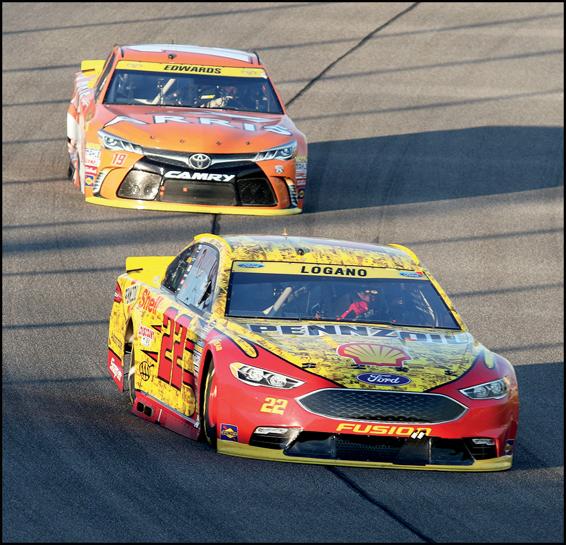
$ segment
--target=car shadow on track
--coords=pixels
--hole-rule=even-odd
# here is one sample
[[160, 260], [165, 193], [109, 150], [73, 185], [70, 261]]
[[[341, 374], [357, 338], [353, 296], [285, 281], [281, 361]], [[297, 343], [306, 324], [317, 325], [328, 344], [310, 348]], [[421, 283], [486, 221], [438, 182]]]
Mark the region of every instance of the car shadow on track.
[[309, 144], [309, 182], [307, 189], [305, 212], [313, 212], [363, 208], [383, 205], [412, 203], [517, 192], [563, 185], [563, 131], [562, 127], [524, 126], [491, 126], [483, 127], [327, 142], [316, 142]]
[[552, 468], [563, 467], [564, 459], [563, 447], [564, 443], [564, 399], [563, 395], [564, 363], [560, 362], [516, 365], [515, 369], [519, 386], [520, 408], [518, 437], [513, 469]]

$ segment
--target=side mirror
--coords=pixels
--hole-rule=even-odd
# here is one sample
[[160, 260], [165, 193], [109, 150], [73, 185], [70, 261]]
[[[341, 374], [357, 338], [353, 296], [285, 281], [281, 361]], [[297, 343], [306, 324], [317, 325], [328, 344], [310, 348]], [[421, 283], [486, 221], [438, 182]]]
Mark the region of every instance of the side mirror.
[[92, 75], [98, 76], [102, 71], [104, 67], [105, 61], [103, 60], [83, 60], [81, 63], [81, 72], [85, 73], [85, 75], [90, 76], [94, 76]]

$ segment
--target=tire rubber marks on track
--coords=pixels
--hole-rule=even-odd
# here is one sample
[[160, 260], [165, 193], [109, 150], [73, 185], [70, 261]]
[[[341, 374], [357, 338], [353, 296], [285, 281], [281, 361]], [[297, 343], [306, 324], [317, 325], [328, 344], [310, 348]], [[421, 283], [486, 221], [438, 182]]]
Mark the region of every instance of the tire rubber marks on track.
[[288, 107], [297, 99], [301, 96], [320, 79], [332, 68], [342, 60], [366, 43], [370, 39], [377, 33], [391, 24], [418, 6], [420, 2], [415, 2], [405, 9], [384, 23], [373, 30], [363, 38], [355, 45], [331, 63], [312, 79], [293, 97], [287, 102], [286, 106]]

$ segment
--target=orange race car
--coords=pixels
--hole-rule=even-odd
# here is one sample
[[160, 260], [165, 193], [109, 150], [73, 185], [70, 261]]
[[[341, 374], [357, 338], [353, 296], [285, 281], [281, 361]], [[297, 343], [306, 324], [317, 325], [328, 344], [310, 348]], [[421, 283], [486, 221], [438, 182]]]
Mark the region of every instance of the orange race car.
[[67, 133], [70, 162], [68, 174], [85, 195], [88, 203], [127, 208], [197, 212], [266, 215], [286, 215], [302, 212], [307, 170], [307, 144], [304, 136], [287, 116], [282, 102], [257, 54], [236, 50], [172, 44], [116, 46], [106, 60], [84, 60], [76, 77], [73, 95], [67, 114]]

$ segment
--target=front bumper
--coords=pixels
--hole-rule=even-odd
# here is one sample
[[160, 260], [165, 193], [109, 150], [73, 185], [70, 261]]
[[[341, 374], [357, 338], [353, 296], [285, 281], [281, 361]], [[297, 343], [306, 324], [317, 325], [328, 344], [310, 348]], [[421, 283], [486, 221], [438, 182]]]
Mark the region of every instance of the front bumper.
[[296, 208], [280, 209], [271, 207], [267, 208], [239, 206], [222, 206], [172, 203], [153, 201], [126, 199], [108, 199], [92, 196], [85, 199], [87, 203], [111, 207], [144, 210], [150, 210], [180, 212], [190, 212], [216, 214], [250, 215], [261, 216], [280, 216], [298, 214], [302, 212], [302, 208]]
[[341, 466], [398, 469], [444, 471], [471, 472], [503, 471], [511, 468], [513, 456], [509, 455], [483, 460], [476, 460], [467, 465], [431, 464], [414, 465], [410, 464], [401, 464], [389, 462], [346, 460], [331, 458], [318, 458], [294, 456], [287, 455], [284, 450], [277, 450], [258, 447], [226, 440], [218, 440], [217, 449], [219, 453], [228, 455], [272, 461]]
[[174, 164], [167, 160], [121, 154], [125, 163], [116, 168], [117, 159], [104, 153], [102, 163], [110, 165], [99, 169], [97, 178], [87, 189], [85, 197], [88, 203], [116, 207], [165, 211], [260, 215], [287, 215], [301, 213], [304, 194], [304, 180], [300, 179], [301, 187], [297, 188], [295, 161], [263, 161], [261, 165], [247, 161], [216, 164], [200, 172], [178, 163]]

